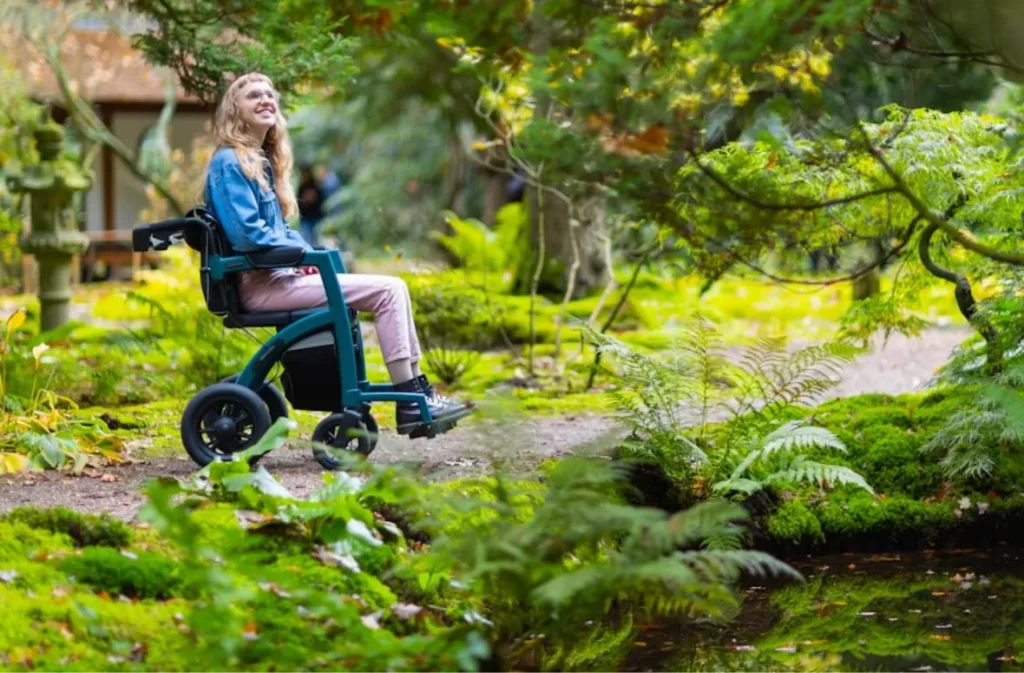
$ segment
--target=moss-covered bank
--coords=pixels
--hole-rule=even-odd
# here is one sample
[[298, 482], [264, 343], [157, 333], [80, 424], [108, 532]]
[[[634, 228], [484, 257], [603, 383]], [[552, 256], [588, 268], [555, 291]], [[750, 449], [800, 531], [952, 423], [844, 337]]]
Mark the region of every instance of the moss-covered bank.
[[846, 454], [829, 453], [828, 460], [852, 468], [865, 477], [875, 494], [852, 488], [825, 489], [802, 487], [776, 489], [771, 495], [771, 510], [760, 519], [757, 534], [758, 546], [786, 556], [853, 551], [911, 550], [933, 548], [977, 547], [1021, 543], [1019, 532], [1024, 524], [1024, 449], [1011, 443], [992, 446], [989, 454], [995, 463], [990, 473], [969, 477], [949, 477], [940, 463], [941, 453], [922, 450], [953, 414], [975, 403], [975, 393], [968, 389], [949, 389], [930, 393], [898, 396], [866, 395], [829, 402], [813, 410], [802, 410], [799, 415], [834, 432], [847, 446]]

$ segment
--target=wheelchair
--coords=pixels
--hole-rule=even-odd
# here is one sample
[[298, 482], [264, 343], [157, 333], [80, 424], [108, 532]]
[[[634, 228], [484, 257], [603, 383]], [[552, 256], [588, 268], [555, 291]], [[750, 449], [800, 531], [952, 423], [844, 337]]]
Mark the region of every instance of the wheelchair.
[[[337, 470], [342, 464], [334, 451], [348, 451], [367, 456], [376, 448], [379, 428], [370, 410], [372, 402], [396, 402], [417, 403], [422, 421], [410, 434], [409, 438], [433, 438], [454, 428], [460, 420], [474, 412], [471, 407], [438, 419], [432, 418], [425, 394], [396, 392], [391, 384], [374, 384], [367, 380], [362, 336], [357, 312], [347, 306], [335, 274], [347, 272], [338, 250], [309, 251], [296, 247], [281, 247], [246, 253], [234, 253], [216, 218], [204, 208], [195, 208], [182, 217], [133, 228], [132, 245], [135, 252], [162, 251], [181, 242], [200, 253], [200, 276], [206, 307], [229, 328], [274, 328], [277, 332], [264, 343], [239, 373], [202, 389], [187, 404], [181, 420], [181, 439], [188, 454], [201, 468], [217, 460], [232, 460], [232, 455], [253, 446], [279, 418], [287, 418], [289, 402], [295, 410], [328, 412], [312, 433], [315, 460], [326, 470]], [[324, 283], [328, 304], [320, 308], [274, 312], [246, 312], [242, 307], [236, 281], [238, 271], [316, 266]], [[278, 363], [284, 368], [280, 378], [284, 394], [267, 378]]]

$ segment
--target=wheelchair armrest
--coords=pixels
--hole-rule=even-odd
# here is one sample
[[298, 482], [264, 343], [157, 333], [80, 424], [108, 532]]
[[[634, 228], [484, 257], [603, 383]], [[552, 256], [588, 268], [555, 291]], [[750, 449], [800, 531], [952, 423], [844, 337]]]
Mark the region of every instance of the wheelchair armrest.
[[254, 269], [282, 267], [294, 267], [299, 266], [306, 251], [302, 248], [281, 246], [257, 251], [244, 253], [243, 256], [247, 259]]
[[151, 250], [160, 251], [168, 249], [170, 246], [187, 241], [191, 234], [199, 229], [207, 226], [204, 221], [196, 217], [182, 217], [134, 228], [132, 232], [132, 246], [133, 252], [146, 252]]

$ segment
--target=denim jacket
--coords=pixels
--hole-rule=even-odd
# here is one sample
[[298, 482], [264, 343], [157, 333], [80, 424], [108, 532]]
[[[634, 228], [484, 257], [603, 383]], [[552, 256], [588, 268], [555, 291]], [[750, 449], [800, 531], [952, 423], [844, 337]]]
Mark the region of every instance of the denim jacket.
[[[248, 252], [271, 247], [301, 247], [307, 250], [313, 249], [298, 233], [290, 228], [284, 218], [274, 189], [264, 191], [255, 179], [248, 178], [243, 172], [233, 147], [222, 147], [217, 150], [210, 164], [205, 191], [206, 206], [223, 226], [226, 237], [236, 253]], [[269, 183], [273, 186], [273, 172], [269, 162], [265, 162]]]

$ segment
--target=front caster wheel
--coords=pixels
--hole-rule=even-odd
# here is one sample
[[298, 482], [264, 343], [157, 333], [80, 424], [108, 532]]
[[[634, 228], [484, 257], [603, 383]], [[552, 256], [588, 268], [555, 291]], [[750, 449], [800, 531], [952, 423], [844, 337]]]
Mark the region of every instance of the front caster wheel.
[[369, 442], [369, 447], [364, 455], [368, 455], [374, 451], [378, 443], [379, 435], [379, 426], [376, 420], [367, 406], [362, 413], [361, 420], [367, 431]]
[[314, 457], [324, 469], [333, 471], [341, 467], [342, 463], [336, 456], [338, 452], [345, 451], [353, 452], [366, 456], [372, 451], [371, 442], [368, 429], [357, 414], [353, 412], [333, 413], [325, 418], [316, 426], [312, 435], [313, 442], [324, 444], [327, 448], [317, 447], [313, 449]]
[[203, 467], [217, 460], [223, 461], [230, 460], [232, 455], [252, 446], [266, 433], [272, 422], [270, 414], [264, 401], [258, 394], [247, 388], [233, 383], [216, 383], [202, 390], [191, 399], [184, 412], [181, 424], [181, 435], [184, 446], [189, 455], [199, 466]]

